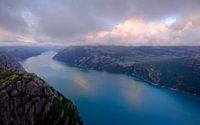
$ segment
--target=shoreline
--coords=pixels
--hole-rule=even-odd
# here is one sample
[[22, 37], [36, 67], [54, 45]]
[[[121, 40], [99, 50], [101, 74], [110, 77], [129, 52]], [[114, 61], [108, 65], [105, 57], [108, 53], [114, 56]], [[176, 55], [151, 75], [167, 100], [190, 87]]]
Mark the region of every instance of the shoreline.
[[138, 76], [133, 74], [129, 74], [125, 72], [120, 72], [122, 73], [118, 72], [119, 73], [115, 72], [111, 72], [106, 70], [100, 70], [92, 68], [88, 68], [79, 66], [75, 64], [71, 64], [63, 62], [59, 60], [52, 58], [52, 59], [60, 62], [64, 64], [65, 65], [72, 67], [81, 69], [86, 70], [96, 71], [101, 72], [112, 73], [116, 74], [125, 75], [129, 77], [130, 77], [140, 80], [138, 81], [142, 81], [150, 85], [155, 86], [166, 89], [168, 90], [177, 92], [185, 94], [194, 96], [199, 97], [200, 97], [200, 95], [196, 94], [198, 93], [193, 93], [179, 89], [171, 87], [168, 87], [164, 85], [160, 85], [159, 83], [152, 82], [146, 79], [138, 77]]

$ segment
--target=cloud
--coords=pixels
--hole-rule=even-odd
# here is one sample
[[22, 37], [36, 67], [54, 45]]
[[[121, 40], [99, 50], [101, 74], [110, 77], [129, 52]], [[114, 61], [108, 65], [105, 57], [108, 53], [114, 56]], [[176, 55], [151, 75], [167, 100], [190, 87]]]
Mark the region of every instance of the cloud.
[[198, 34], [200, 31], [200, 26], [199, 17], [193, 15], [185, 21], [182, 22], [178, 21], [168, 24], [170, 23], [148, 23], [141, 19], [129, 19], [119, 24], [114, 26], [110, 31], [105, 31], [93, 33], [89, 33], [86, 41], [90, 41], [96, 43], [110, 44], [129, 45], [199, 45], [200, 43], [199, 39], [200, 39], [199, 35]]
[[12, 41], [14, 39], [16, 38], [12, 38], [13, 36], [13, 34], [11, 33], [0, 29], [0, 41]]
[[[198, 15], [200, 11], [200, 0], [190, 0], [186, 1], [180, 0], [110, 0], [56, 0], [36, 0], [32, 1], [22, 0], [0, 0], [0, 29], [4, 34], [0, 33], [0, 41], [5, 42], [13, 41], [18, 42], [27, 42], [27, 38], [35, 43], [42, 43], [63, 44], [67, 45], [76, 44], [103, 44], [107, 42], [107, 44], [148, 45], [164, 45], [170, 44], [174, 45], [193, 44], [199, 44], [199, 25], [200, 21]], [[167, 24], [162, 21], [172, 17], [177, 19], [175, 23], [171, 24]], [[192, 21], [192, 26], [185, 28], [188, 21]], [[132, 22], [136, 24], [135, 30], [134, 30]], [[10, 35], [5, 36], [5, 32]], [[94, 42], [99, 40], [99, 43]], [[164, 29], [166, 31], [159, 31]], [[25, 40], [20, 38], [26, 38]], [[96, 37], [95, 39], [91, 37]]]
[[20, 16], [23, 9], [26, 9], [24, 8], [26, 3], [21, 1], [22, 2], [15, 0], [12, 1], [8, 0], [1, 0], [0, 3], [0, 28], [11, 32], [23, 32], [27, 31], [25, 29], [26, 25], [27, 25], [25, 20]]

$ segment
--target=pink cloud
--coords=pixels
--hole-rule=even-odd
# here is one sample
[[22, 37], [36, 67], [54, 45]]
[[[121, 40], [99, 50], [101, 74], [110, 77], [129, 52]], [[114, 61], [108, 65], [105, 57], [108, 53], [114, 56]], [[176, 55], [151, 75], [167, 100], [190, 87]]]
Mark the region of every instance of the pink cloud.
[[107, 44], [112, 43], [112, 44], [133, 45], [175, 45], [193, 43], [198, 43], [199, 36], [197, 35], [193, 35], [190, 33], [196, 32], [200, 32], [200, 18], [196, 16], [191, 16], [191, 17], [187, 19], [184, 21], [177, 21], [171, 24], [167, 23], [159, 22], [161, 23], [153, 23], [145, 22], [144, 20], [140, 19], [132, 18], [124, 21], [117, 25], [113, 26], [113, 28], [109, 31], [105, 31], [93, 33], [89, 33], [87, 36], [87, 40], [90, 41], [94, 42]]

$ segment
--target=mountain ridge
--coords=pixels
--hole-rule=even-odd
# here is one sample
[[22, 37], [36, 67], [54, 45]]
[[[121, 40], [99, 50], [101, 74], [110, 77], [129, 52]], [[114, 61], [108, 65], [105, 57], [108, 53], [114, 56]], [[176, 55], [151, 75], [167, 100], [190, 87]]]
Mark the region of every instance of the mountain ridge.
[[25, 72], [25, 69], [13, 58], [11, 58], [13, 57], [5, 52], [0, 52], [0, 67], [3, 68], [14, 71], [20, 71]]
[[[173, 89], [179, 89], [177, 90], [188, 92], [188, 93], [200, 95], [200, 88], [199, 83], [200, 79], [200, 69], [194, 66], [200, 67], [200, 47], [184, 47], [186, 46], [180, 47], [135, 47], [113, 46], [77, 46], [73, 47], [69, 47], [61, 51], [52, 58], [58, 60], [70, 65], [82, 68], [91, 69], [116, 73], [121, 73], [126, 74], [140, 78], [146, 81], [150, 82]], [[188, 75], [193, 72], [197, 72], [194, 75]], [[190, 62], [195, 62], [196, 60], [198, 64], [194, 64]], [[196, 84], [187, 83], [191, 81]], [[174, 72], [174, 76], [169, 74]], [[187, 65], [193, 66], [188, 68]], [[183, 66], [178, 66], [181, 64]], [[191, 78], [187, 77], [191, 76]]]

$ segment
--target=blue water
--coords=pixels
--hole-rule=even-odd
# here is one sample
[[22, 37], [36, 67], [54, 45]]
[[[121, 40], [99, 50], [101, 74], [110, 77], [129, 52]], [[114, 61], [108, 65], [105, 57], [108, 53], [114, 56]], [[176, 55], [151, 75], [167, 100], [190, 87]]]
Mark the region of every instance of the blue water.
[[57, 53], [53, 52], [46, 52], [41, 55], [29, 58], [23, 62], [21, 62], [24, 67], [28, 72], [32, 72], [45, 79], [48, 83], [65, 96], [70, 99], [76, 104], [85, 125], [200, 125], [200, 97], [194, 96], [173, 91], [156, 86], [150, 85], [146, 83], [135, 78], [124, 75], [102, 72], [95, 71], [91, 70], [85, 70], [68, 66], [60, 62], [53, 60], [52, 57]]

